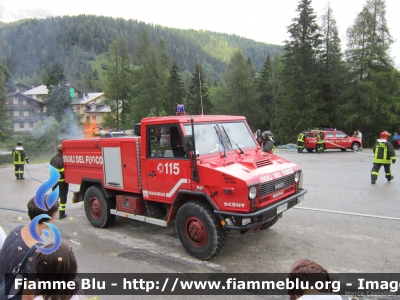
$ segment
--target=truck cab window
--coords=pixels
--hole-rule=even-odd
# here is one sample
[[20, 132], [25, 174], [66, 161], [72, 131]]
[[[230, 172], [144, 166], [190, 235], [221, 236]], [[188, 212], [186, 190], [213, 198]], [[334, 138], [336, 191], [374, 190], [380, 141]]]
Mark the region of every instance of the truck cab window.
[[183, 147], [181, 135], [180, 131], [176, 125], [168, 126], [164, 126], [159, 126], [148, 128], [148, 138], [147, 142], [149, 146], [147, 156], [154, 158], [160, 157], [177, 158], [185, 158], [185, 152], [183, 151]]

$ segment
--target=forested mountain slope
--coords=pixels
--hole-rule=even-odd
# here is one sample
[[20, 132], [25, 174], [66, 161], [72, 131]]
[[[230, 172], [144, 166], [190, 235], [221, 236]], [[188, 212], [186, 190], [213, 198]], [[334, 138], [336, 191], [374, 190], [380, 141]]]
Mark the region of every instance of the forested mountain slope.
[[208, 74], [214, 75], [212, 79], [218, 81], [220, 74], [225, 72], [226, 63], [237, 48], [241, 48], [245, 57], [250, 57], [257, 71], [261, 69], [268, 53], [273, 57], [275, 53], [283, 51], [281, 46], [271, 45], [232, 35], [207, 31], [183, 30], [148, 24], [134, 20], [117, 19], [109, 17], [89, 15], [54, 17], [44, 19], [30, 19], [8, 24], [0, 22], [0, 62], [8, 67], [15, 80], [21, 81], [40, 80], [43, 70], [55, 61], [61, 63], [69, 80], [78, 86], [84, 87], [84, 78], [88, 72], [94, 73], [93, 65], [87, 62], [99, 59], [99, 55], [107, 52], [110, 44], [118, 37], [122, 35], [127, 39], [129, 52], [134, 55], [135, 49], [135, 40], [143, 29], [147, 30], [152, 42], [156, 45], [162, 37], [165, 41], [171, 64], [175, 59], [181, 73], [186, 70], [192, 73], [197, 62], [205, 63]]

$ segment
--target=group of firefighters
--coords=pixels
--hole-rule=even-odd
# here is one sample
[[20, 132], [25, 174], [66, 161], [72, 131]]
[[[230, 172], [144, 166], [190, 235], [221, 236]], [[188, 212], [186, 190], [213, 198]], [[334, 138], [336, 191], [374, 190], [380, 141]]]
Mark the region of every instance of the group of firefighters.
[[321, 153], [324, 151], [324, 136], [322, 131], [320, 130], [317, 131], [311, 131], [313, 132], [308, 131], [304, 133], [302, 132], [298, 135], [297, 142], [297, 147], [298, 153], [302, 153], [304, 149], [304, 138], [307, 136], [305, 135], [315, 137], [317, 138], [316, 152], [320, 154]]

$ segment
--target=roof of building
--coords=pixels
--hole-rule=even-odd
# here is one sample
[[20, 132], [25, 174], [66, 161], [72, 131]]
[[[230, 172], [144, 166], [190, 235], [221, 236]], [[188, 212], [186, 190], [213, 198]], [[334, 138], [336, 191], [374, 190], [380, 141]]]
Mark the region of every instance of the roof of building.
[[24, 84], [20, 82], [16, 82], [18, 83], [15, 83], [16, 87], [20, 87], [28, 89], [30, 89], [33, 87]]
[[103, 103], [91, 103], [84, 112], [87, 113], [106, 113], [111, 112], [111, 110], [110, 106], [106, 105]]
[[44, 105], [44, 103], [40, 101], [38, 101], [38, 100], [28, 96], [29, 95], [25, 95], [24, 93], [17, 92], [13, 92], [11, 93], [7, 93], [7, 97], [14, 96], [14, 95], [21, 96], [27, 98], [32, 101], [34, 101], [41, 104], [42, 105]]
[[48, 94], [48, 90], [46, 86], [47, 85], [41, 85], [29, 90], [28, 90], [22, 93], [25, 95], [46, 95]]
[[80, 104], [87, 104], [87, 103], [99, 98], [105, 94], [103, 92], [99, 92], [97, 93], [86, 93], [83, 98], [81, 98], [75, 99], [77, 98], [72, 99], [72, 103], [73, 105]]

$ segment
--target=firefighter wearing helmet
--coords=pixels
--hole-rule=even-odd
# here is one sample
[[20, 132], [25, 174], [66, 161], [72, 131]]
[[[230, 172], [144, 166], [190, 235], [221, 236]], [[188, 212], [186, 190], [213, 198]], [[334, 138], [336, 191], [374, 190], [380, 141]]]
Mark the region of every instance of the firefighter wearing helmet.
[[392, 144], [388, 140], [389, 132], [385, 131], [380, 134], [380, 139], [378, 139], [373, 148], [374, 158], [373, 163], [373, 167], [371, 173], [371, 184], [375, 184], [378, 177], [381, 166], [384, 166], [385, 176], [388, 182], [394, 179], [391, 173], [390, 168], [391, 163], [395, 164], [396, 160], [395, 152]]
[[297, 140], [297, 147], [298, 153], [302, 153], [304, 149], [304, 134], [305, 133], [301, 132], [298, 137]]
[[24, 175], [24, 162], [30, 163], [29, 162], [29, 160], [23, 147], [21, 141], [17, 141], [17, 146], [13, 148], [12, 153], [13, 159], [13, 163], [15, 167], [15, 169], [14, 173], [17, 180], [25, 180]]
[[272, 135], [273, 134], [269, 131], [264, 131], [261, 136], [262, 142], [262, 150], [269, 153], [273, 153], [274, 151], [274, 143]]

